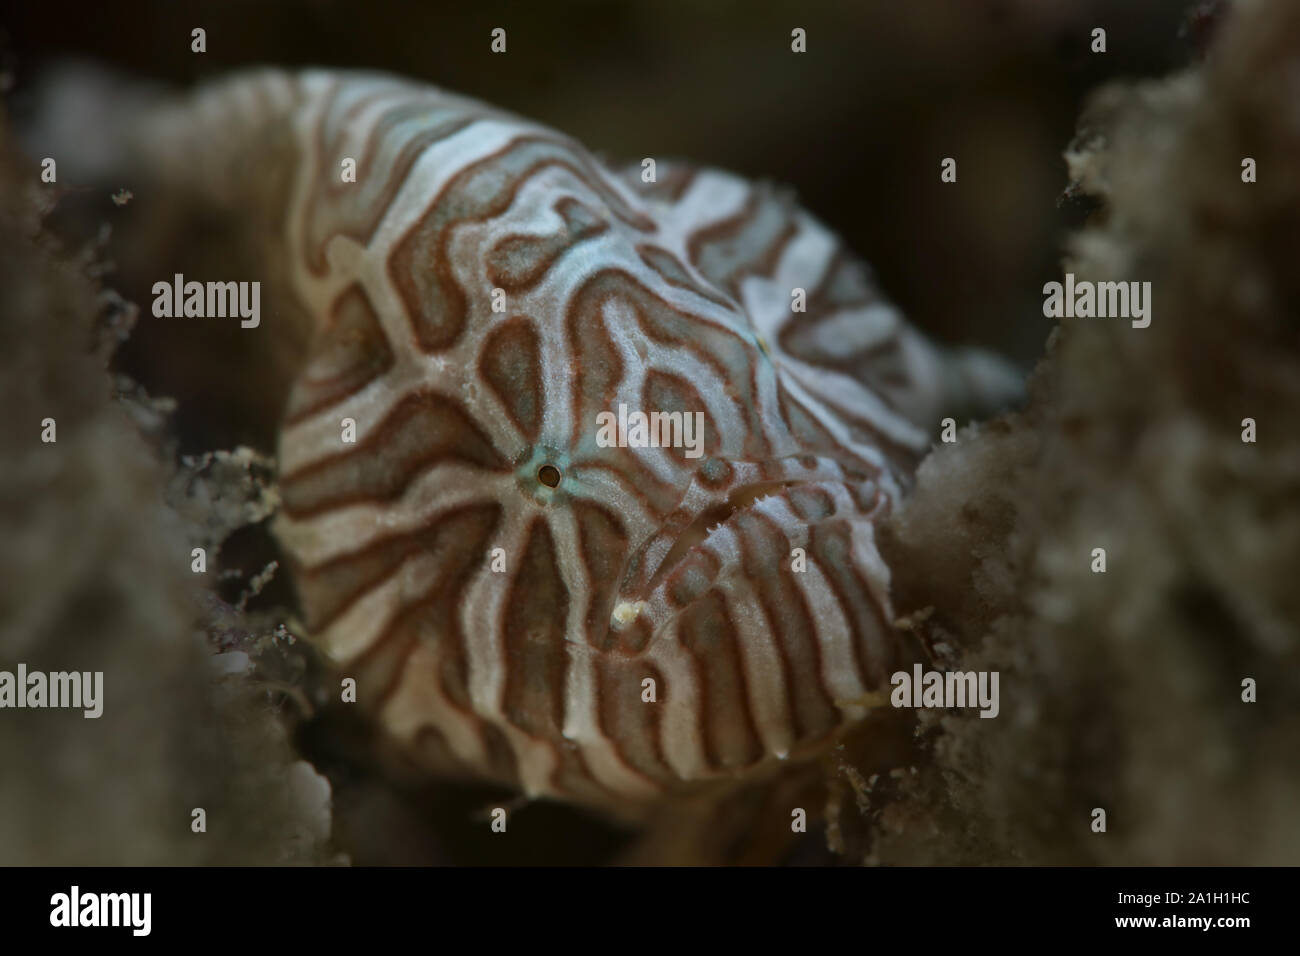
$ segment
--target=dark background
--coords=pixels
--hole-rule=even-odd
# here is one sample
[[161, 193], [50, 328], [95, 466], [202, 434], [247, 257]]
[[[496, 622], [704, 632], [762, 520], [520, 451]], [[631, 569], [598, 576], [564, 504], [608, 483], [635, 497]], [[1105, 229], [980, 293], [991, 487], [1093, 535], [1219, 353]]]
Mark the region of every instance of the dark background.
[[[614, 160], [676, 156], [786, 183], [878, 271], [884, 289], [918, 324], [946, 342], [988, 345], [1029, 366], [1039, 354], [1050, 325], [1041, 316], [1041, 286], [1057, 275], [1061, 236], [1079, 212], [1057, 204], [1067, 182], [1062, 155], [1087, 92], [1107, 79], [1160, 75], [1190, 59], [1191, 45], [1179, 37], [1189, 0], [870, 0], [830, 3], [700, 2], [402, 3], [356, 0], [58, 3], [25, 1], [4, 15], [0, 47], [19, 110], [26, 81], [51, 59], [76, 55], [181, 85], [249, 64], [372, 68], [414, 77], [494, 103], [553, 126]], [[792, 54], [789, 34], [796, 25], [807, 30], [808, 53]], [[940, 159], [958, 159], [958, 183], [939, 182]], [[190, 31], [198, 25], [207, 29], [207, 53], [190, 53]], [[1090, 53], [1090, 31], [1098, 25], [1107, 29], [1107, 53]], [[490, 53], [490, 30], [507, 29], [507, 54]]]
[[[679, 157], [786, 184], [876, 270], [884, 289], [918, 325], [945, 342], [987, 345], [1030, 367], [1054, 324], [1041, 316], [1042, 283], [1058, 277], [1062, 242], [1083, 211], [1058, 202], [1068, 183], [1062, 155], [1088, 93], [1107, 80], [1162, 75], [1192, 58], [1192, 44], [1179, 38], [1188, 0], [886, 0], [786, 3], [699, 2], [413, 3], [325, 0], [55, 4], [24, 0], [0, 16], [0, 68], [12, 108], [21, 112], [29, 81], [50, 61], [80, 56], [181, 86], [247, 65], [354, 67], [390, 71], [477, 97], [555, 127], [614, 160]], [[317, 721], [297, 742], [333, 783], [335, 837], [357, 862], [521, 862], [598, 862], [622, 837], [563, 807], [536, 806], [533, 843], [511, 841], [509, 857], [478, 824], [434, 837], [421, 828], [428, 819], [462, 821], [489, 797], [421, 784], [379, 788], [327, 752], [353, 735], [364, 752], [364, 728]], [[265, 556], [235, 540], [224, 549], [228, 563], [257, 569]], [[941, 184], [938, 164], [947, 155], [958, 159], [958, 183]], [[1090, 53], [1090, 30], [1107, 29], [1108, 53]], [[490, 30], [507, 29], [508, 53], [490, 53]], [[190, 30], [207, 30], [207, 53], [190, 53]], [[792, 28], [807, 30], [808, 53], [790, 52]]]

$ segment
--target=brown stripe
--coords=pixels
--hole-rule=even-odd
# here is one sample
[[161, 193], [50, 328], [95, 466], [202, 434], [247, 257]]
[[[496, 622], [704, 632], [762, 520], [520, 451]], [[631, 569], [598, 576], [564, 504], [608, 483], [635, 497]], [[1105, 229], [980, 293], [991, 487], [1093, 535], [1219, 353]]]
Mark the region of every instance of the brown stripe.
[[692, 438], [700, 444], [694, 449], [709, 457], [720, 454], [722, 445], [720, 430], [699, 393], [693, 385], [680, 376], [651, 368], [645, 375], [641, 401], [644, 412], [677, 413], [681, 414], [680, 429], [665, 426], [668, 433], [649, 437], [653, 440], [662, 439], [679, 444], [671, 445], [663, 450], [676, 459], [679, 465], [693, 467], [696, 459], [685, 457], [688, 449], [683, 446], [688, 418], [698, 412], [702, 414], [702, 431], [695, 429], [692, 416]]
[[500, 505], [495, 503], [471, 505], [441, 513], [425, 524], [412, 530], [380, 539], [361, 549], [341, 555], [315, 567], [296, 566], [294, 575], [300, 600], [310, 631], [321, 633], [367, 593], [379, 586], [410, 557], [420, 551], [436, 560], [437, 580], [460, 580], [483, 563], [501, 511]]
[[[413, 551], [416, 547], [431, 553], [437, 566], [429, 589], [403, 606], [369, 647], [353, 659], [350, 665], [358, 672], [359, 691], [364, 676], [368, 705], [378, 708], [398, 686], [404, 665], [417, 644], [434, 649], [443, 670], [444, 689], [450, 699], [468, 705], [467, 684], [457, 607], [460, 596], [471, 577], [481, 568], [487, 543], [495, 525], [495, 508], [470, 510], [438, 524], [436, 528], [399, 543]], [[359, 591], [348, 596], [347, 605], [359, 597]], [[347, 567], [346, 562], [337, 562], [339, 571]]]
[[690, 237], [687, 244], [689, 257], [698, 271], [719, 287], [726, 289], [739, 300], [741, 280], [750, 275], [771, 276], [785, 247], [799, 230], [795, 221], [796, 208], [790, 197], [760, 183], [753, 186], [743, 209], [731, 218], [699, 230]]
[[736, 308], [734, 303], [701, 286], [691, 278], [684, 265], [671, 253], [659, 247], [650, 245], [640, 245], [636, 250], [643, 262], [669, 285], [689, 291], [724, 308]]
[[514, 316], [491, 331], [485, 339], [479, 359], [480, 372], [515, 424], [531, 443], [537, 442], [545, 399], [541, 388], [540, 347], [533, 320], [524, 316]]
[[331, 306], [328, 320], [316, 333], [307, 362], [294, 385], [290, 396], [286, 419], [288, 424], [293, 424], [329, 407], [358, 392], [393, 366], [393, 355], [368, 296], [358, 283], [344, 290]]
[[620, 169], [617, 174], [621, 179], [647, 199], [663, 202], [674, 203], [679, 202], [698, 174], [697, 168], [688, 164], [677, 161], [664, 160], [656, 162], [656, 180], [648, 183], [642, 180], [642, 167], [640, 163], [630, 164]]
[[525, 292], [534, 285], [551, 269], [564, 253], [586, 241], [607, 231], [610, 226], [599, 215], [575, 198], [565, 197], [555, 203], [553, 208], [563, 221], [559, 230], [547, 236], [510, 234], [496, 242], [484, 258], [488, 281], [494, 286], [513, 292]]
[[526, 136], [517, 138], [493, 154], [475, 162], [454, 176], [434, 199], [428, 209], [397, 244], [388, 262], [389, 273], [410, 317], [419, 346], [428, 353], [447, 348], [458, 339], [468, 320], [490, 321], [490, 302], [486, 296], [476, 296], [472, 302], [454, 278], [448, 247], [452, 227], [468, 222], [485, 221], [506, 212], [524, 181], [550, 167], [567, 168], [605, 201], [613, 214], [635, 229], [652, 230], [654, 223], [630, 209], [590, 165], [580, 147], [540, 137]]
[[399, 624], [387, 628], [381, 637], [343, 669], [344, 676], [353, 676], [357, 682], [357, 701], [368, 713], [378, 713], [407, 675], [408, 663], [419, 642], [418, 630], [404, 620]]
[[[334, 131], [320, 130], [315, 190], [305, 209], [304, 248], [310, 270], [319, 276], [327, 273], [326, 246], [335, 235], [345, 235], [364, 245], [368, 243], [421, 155], [436, 142], [450, 138], [482, 117], [485, 111], [477, 110], [467, 115], [463, 105], [439, 106], [436, 97], [413, 90], [408, 101], [395, 103], [377, 118], [376, 126], [364, 143], [362, 156], [345, 157], [342, 137], [357, 115], [376, 100], [391, 96], [395, 90], [385, 87], [353, 103]], [[407, 131], [408, 137], [385, 167], [377, 167], [377, 151], [405, 120], [427, 117], [426, 125]], [[342, 182], [342, 159], [356, 159], [356, 182]]]
[[762, 514], [747, 511], [736, 519], [735, 528], [743, 543], [743, 565], [751, 594], [761, 605], [770, 631], [775, 637], [780, 650], [796, 740], [803, 741], [824, 734], [839, 723], [839, 714], [822, 684], [822, 663], [816, 623], [791, 569], [790, 542], [774, 521]]
[[666, 581], [666, 595], [670, 604], [675, 607], [683, 608], [697, 600], [712, 587], [721, 569], [720, 560], [712, 550], [702, 549], [685, 558], [670, 574]]
[[812, 524], [827, 518], [835, 513], [835, 503], [831, 495], [823, 488], [796, 485], [790, 488], [786, 496], [794, 513], [807, 523]]
[[[635, 497], [652, 516], [661, 516], [669, 511], [681, 498], [683, 489], [662, 481], [646, 466], [626, 449], [611, 448], [607, 449], [596, 449], [591, 457], [574, 460], [569, 469], [569, 473], [580, 482], [585, 478], [589, 480], [594, 472], [607, 472], [619, 479], [624, 491]], [[591, 432], [594, 437], [594, 422]]]
[[679, 619], [680, 643], [693, 659], [699, 683], [701, 730], [706, 758], [713, 767], [723, 769], [740, 769], [762, 758], [762, 748], [755, 730], [749, 695], [741, 664], [739, 643], [721, 592], [715, 589], [686, 609]]
[[505, 603], [502, 649], [505, 659], [506, 673], [502, 704], [504, 716], [512, 725], [533, 736], [553, 741], [561, 740], [568, 660], [565, 637], [570, 597], [559, 570], [555, 546], [547, 522], [536, 518], [529, 529], [527, 542], [514, 574]]
[[[568, 329], [580, 380], [574, 380], [575, 408], [582, 410], [575, 424], [575, 445], [598, 412], [610, 409], [623, 371], [620, 360], [608, 341], [609, 334], [601, 318], [607, 302], [616, 301], [630, 308], [636, 314], [639, 329], [651, 340], [693, 353], [702, 364], [713, 369], [717, 382], [698, 382], [699, 388], [720, 388], [737, 401], [743, 426], [740, 436], [719, 436], [737, 447], [727, 449], [730, 455], [755, 459], [771, 455], [770, 446], [760, 420], [751, 371], [761, 358], [757, 346], [736, 330], [702, 316], [678, 309], [647, 288], [634, 276], [620, 268], [606, 268], [591, 276], [575, 293], [568, 309]], [[587, 379], [595, 377], [595, 387]]]
[[612, 799], [617, 799], [617, 794], [607, 788], [595, 778], [581, 750], [572, 746], [561, 746], [552, 744], [552, 748], [556, 754], [557, 762], [551, 776], [551, 784], [557, 791], [574, 800], [587, 803], [609, 803]]
[[[850, 474], [874, 478], [881, 474], [881, 466], [855, 453], [844, 446], [816, 420], [800, 401], [787, 391], [783, 390], [780, 397], [779, 406], [782, 418], [791, 434], [803, 447], [839, 461]], [[893, 460], [893, 456], [888, 453], [889, 449], [883, 449], [887, 460]], [[895, 453], [901, 455], [901, 446], [896, 446]]]
[[285, 512], [294, 518], [302, 518], [353, 503], [390, 501], [400, 496], [409, 484], [422, 472], [442, 461], [458, 461], [494, 471], [508, 468], [479, 427], [453, 399], [427, 390], [408, 393], [368, 435], [353, 446], [339, 442], [340, 452], [291, 473], [280, 479]]
[[590, 583], [590, 597], [585, 617], [587, 641], [590, 645], [605, 650], [616, 642], [611, 630], [611, 616], [628, 547], [627, 534], [619, 519], [604, 507], [581, 501], [575, 501], [571, 504], [579, 532], [580, 556]]
[[479, 720], [478, 725], [486, 754], [486, 766], [478, 769], [488, 778], [512, 785], [517, 785], [519, 781], [518, 764], [514, 749], [502, 729], [486, 720]]
[[810, 531], [810, 552], [823, 572], [850, 625], [855, 661], [862, 686], [870, 689], [884, 686], [894, 669], [893, 638], [892, 625], [875, 599], [867, 582], [857, 569], [852, 556], [852, 544], [849, 529], [844, 521], [832, 521], [816, 525]]
[[[659, 743], [662, 710], [671, 698], [671, 690], [666, 684], [661, 672], [646, 661], [635, 659], [602, 657], [597, 664], [598, 714], [602, 732], [612, 741], [621, 758], [631, 767], [654, 781], [667, 782], [676, 778], [667, 764]], [[656, 702], [643, 702], [643, 681], [647, 678], [655, 680]]]

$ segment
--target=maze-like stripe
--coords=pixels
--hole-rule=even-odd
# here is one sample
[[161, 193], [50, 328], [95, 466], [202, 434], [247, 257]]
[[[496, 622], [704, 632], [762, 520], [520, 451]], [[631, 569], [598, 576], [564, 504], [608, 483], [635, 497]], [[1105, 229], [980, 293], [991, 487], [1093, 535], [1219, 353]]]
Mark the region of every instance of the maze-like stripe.
[[[282, 238], [291, 286], [316, 323], [311, 351], [293, 386], [280, 439], [282, 509], [275, 528], [293, 563], [300, 601], [312, 634], [361, 686], [361, 702], [432, 766], [619, 810], [666, 791], [800, 755], [835, 734], [902, 661], [872, 524], [895, 504], [941, 400], [937, 356], [877, 291], [869, 272], [783, 190], [677, 162], [659, 161], [657, 182], [642, 182], [640, 163], [615, 173], [567, 138], [477, 102], [376, 75], [313, 72], [250, 75], [200, 93], [193, 112], [205, 130], [250, 114], [292, 132], [296, 151]], [[597, 416], [623, 404], [635, 411], [702, 413], [701, 456], [681, 448], [607, 447], [597, 442]], [[792, 312], [793, 289], [806, 290], [807, 311]], [[354, 161], [355, 183], [340, 174]]]

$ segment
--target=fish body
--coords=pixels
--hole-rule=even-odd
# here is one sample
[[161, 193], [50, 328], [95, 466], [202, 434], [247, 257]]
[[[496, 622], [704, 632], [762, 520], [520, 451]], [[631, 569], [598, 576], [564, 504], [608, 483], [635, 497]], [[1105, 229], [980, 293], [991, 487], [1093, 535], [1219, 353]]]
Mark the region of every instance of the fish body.
[[974, 398], [997, 402], [1014, 391], [1003, 366], [979, 353], [950, 354], [929, 344], [879, 292], [869, 270], [783, 189], [663, 158], [614, 169], [562, 134], [470, 99], [377, 74], [268, 71], [238, 75], [125, 119], [115, 152], [235, 209], [256, 195], [272, 269], [295, 306], [250, 333], [304, 342], [278, 435], [281, 510], [275, 522], [310, 634], [357, 687], [357, 703], [431, 769], [512, 784], [525, 792], [630, 814], [673, 793], [746, 778], [816, 753], [857, 719], [907, 656], [890, 611], [889, 574], [876, 545], [876, 524], [897, 506], [941, 416]]

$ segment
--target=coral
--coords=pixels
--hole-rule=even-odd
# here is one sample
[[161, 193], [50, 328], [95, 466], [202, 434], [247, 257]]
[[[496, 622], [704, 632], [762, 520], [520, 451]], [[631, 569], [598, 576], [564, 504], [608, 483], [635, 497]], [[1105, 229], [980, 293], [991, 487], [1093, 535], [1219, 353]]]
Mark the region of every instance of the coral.
[[[831, 847], [846, 860], [888, 863], [1300, 863], [1300, 591], [1294, 585], [1300, 565], [1300, 269], [1300, 7], [1243, 1], [1223, 20], [1202, 64], [1162, 81], [1116, 84], [1097, 91], [1067, 154], [1069, 203], [1096, 212], [1071, 238], [1063, 270], [1082, 279], [1152, 281], [1155, 314], [1148, 329], [1109, 319], [1064, 319], [1052, 334], [1021, 411], [966, 429], [922, 463], [915, 493], [881, 535], [898, 612], [941, 668], [999, 670], [1002, 710], [995, 720], [938, 711], [875, 715], [914, 739], [877, 754], [853, 740], [828, 756]], [[136, 307], [101, 285], [102, 248], [70, 253], [50, 239], [51, 191], [0, 141], [0, 393], [9, 427], [1, 431], [0, 664], [103, 670], [108, 701], [98, 721], [70, 712], [6, 712], [0, 722], [0, 863], [314, 863], [336, 859], [327, 834], [362, 862], [611, 860], [626, 841], [555, 805], [530, 805], [509, 846], [486, 833], [469, 811], [504, 796], [407, 781], [381, 783], [334, 752], [376, 745], [320, 696], [309, 651], [291, 635], [280, 588], [274, 555], [247, 547], [276, 503], [265, 459], [241, 448], [177, 460], [176, 435], [193, 451], [267, 439], [264, 410], [274, 394], [267, 359], [246, 407], [203, 405], [225, 368], [206, 345], [182, 355], [171, 337], [136, 366], [172, 372], [139, 379], [179, 400], [179, 407], [108, 371], [108, 353], [128, 336]], [[676, 818], [622, 857], [657, 862], [767, 861], [786, 851], [762, 825], [811, 800], [774, 787], [687, 830]], [[1016, 287], [1024, 272], [990, 270], [969, 239], [980, 220], [1029, 214], [1035, 193], [1021, 187], [1009, 214], [998, 189], [971, 188], [979, 212], [936, 229], [940, 207], [915, 209], [916, 191], [896, 190], [918, 236], [951, 238], [966, 274], [997, 279], [978, 286], [985, 332], [996, 286]], [[1030, 97], [990, 134], [988, 113], [969, 109], [964, 142], [987, 144], [1017, 184], [1032, 143], [1056, 140]], [[875, 209], [887, 165], [862, 174], [860, 223], [886, 222], [877, 243], [905, 259], [913, 249]], [[934, 257], [917, 256], [919, 285], [943, 295], [949, 332], [972, 316], [956, 306], [973, 285], [931, 281]], [[1042, 222], [989, 237], [1009, 263], [1044, 248]], [[961, 28], [936, 62], [966, 48], [975, 61], [967, 77], [997, 74], [982, 57], [994, 41]], [[211, 581], [238, 564], [241, 579], [206, 587], [188, 568], [192, 547], [208, 547]], [[923, 84], [890, 118], [928, 115], [934, 87]], [[126, 220], [141, 203], [125, 191], [100, 197]], [[847, 177], [815, 175], [824, 208]], [[797, 154], [852, 167], [841, 151], [798, 148]], [[876, 148], [877, 122], [858, 122], [871, 154], [912, 156]], [[42, 418], [58, 419], [58, 444], [38, 443]], [[190, 832], [190, 808], [208, 810], [207, 834]], [[766, 122], [776, 140], [803, 143], [784, 123]], [[288, 731], [300, 710], [317, 714], [299, 738]], [[1107, 833], [1090, 830], [1092, 808], [1107, 809]], [[1242, 158], [1257, 161], [1258, 183], [1241, 182]], [[1258, 704], [1240, 699], [1245, 677], [1258, 681]], [[1090, 570], [1093, 548], [1107, 549], [1107, 573]], [[712, 125], [716, 110], [702, 97], [693, 115]], [[1240, 440], [1245, 417], [1257, 421], [1258, 442]], [[796, 852], [810, 858], [823, 840], [816, 831]], [[591, 83], [573, 86], [585, 111]]]
[[[287, 656], [256, 637], [265, 624], [222, 604], [189, 571], [193, 543], [217, 541], [242, 512], [242, 502], [215, 509], [203, 498], [211, 488], [177, 473], [158, 441], [170, 406], [109, 375], [105, 356], [130, 322], [131, 307], [100, 287], [97, 249], [74, 255], [59, 248], [43, 226], [53, 201], [31, 168], [0, 141], [0, 297], [5, 348], [0, 356], [0, 402], [8, 424], [0, 433], [0, 499], [5, 533], [0, 538], [0, 666], [11, 669], [18, 661], [40, 670], [104, 671], [103, 714], [87, 720], [80, 710], [6, 710], [0, 723], [0, 864], [203, 864], [319, 862], [329, 859], [327, 793], [324, 780], [296, 758], [277, 710], [280, 697], [261, 690], [262, 662]], [[254, 655], [247, 671], [220, 676], [208, 664], [234, 630]], [[239, 481], [223, 481], [222, 501], [253, 493]], [[41, 421], [55, 418], [57, 442], [41, 443]], [[191, 810], [207, 811], [206, 833], [191, 832]], [[222, 456], [217, 468], [234, 468], [240, 457]], [[170, 483], [177, 509], [163, 504]], [[212, 522], [223, 515], [228, 525], [214, 532]]]
[[[915, 863], [1295, 864], [1300, 861], [1300, 666], [1300, 439], [1293, 425], [1300, 417], [1300, 116], [1295, 106], [1300, 63], [1300, 8], [1286, 3], [1240, 3], [1201, 64], [1164, 81], [1112, 85], [1095, 93], [1067, 157], [1074, 189], [1099, 200], [1100, 210], [1071, 238], [1064, 268], [1081, 280], [1151, 280], [1154, 307], [1149, 329], [1116, 319], [1066, 318], [1053, 333], [1022, 412], [960, 433], [958, 443], [937, 448], [921, 466], [916, 494], [889, 527], [884, 546], [901, 614], [932, 608], [922, 627], [931, 643], [949, 646], [959, 667], [1001, 671], [1003, 711], [997, 720], [922, 713], [918, 732], [930, 757], [875, 822], [874, 860]], [[1107, 549], [1107, 573], [1092, 573], [1090, 555], [1097, 546]], [[1092, 808], [1107, 809], [1107, 832], [1091, 832]], [[1259, 703], [1243, 703], [1241, 681], [1257, 680]], [[1242, 442], [1242, 418], [1257, 420], [1258, 442]], [[1242, 182], [1244, 157], [1258, 161], [1258, 183]]]

